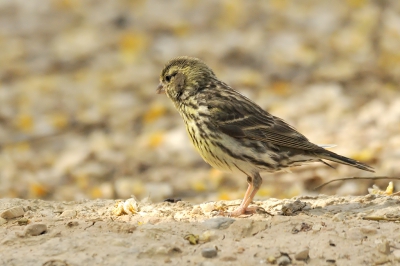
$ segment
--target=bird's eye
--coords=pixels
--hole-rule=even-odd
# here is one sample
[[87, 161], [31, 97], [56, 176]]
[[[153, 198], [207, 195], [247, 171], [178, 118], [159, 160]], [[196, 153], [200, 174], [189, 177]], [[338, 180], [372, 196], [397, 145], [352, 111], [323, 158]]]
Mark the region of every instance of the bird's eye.
[[171, 74], [166, 76], [165, 78], [166, 82], [170, 82], [172, 78], [173, 77], [178, 73], [175, 72]]

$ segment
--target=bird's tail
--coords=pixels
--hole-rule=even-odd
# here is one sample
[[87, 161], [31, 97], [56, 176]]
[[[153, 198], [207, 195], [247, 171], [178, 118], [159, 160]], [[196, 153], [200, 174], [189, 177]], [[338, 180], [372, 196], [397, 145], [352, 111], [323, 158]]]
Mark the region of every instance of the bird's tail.
[[356, 168], [371, 172], [375, 172], [373, 168], [370, 166], [355, 160], [342, 156], [330, 151], [326, 150], [324, 150], [324, 151], [318, 154], [318, 157], [323, 160], [323, 159], [339, 163], [355, 167]]

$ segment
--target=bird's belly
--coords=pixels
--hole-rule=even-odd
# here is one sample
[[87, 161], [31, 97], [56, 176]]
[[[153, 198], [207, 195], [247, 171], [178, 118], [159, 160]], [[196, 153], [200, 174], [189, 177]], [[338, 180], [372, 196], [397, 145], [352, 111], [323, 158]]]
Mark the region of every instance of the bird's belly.
[[247, 174], [250, 174], [255, 171], [275, 171], [275, 163], [271, 156], [268, 155], [268, 152], [260, 147], [257, 152], [254, 147], [255, 143], [250, 143], [245, 140], [239, 140], [222, 133], [218, 133], [214, 130], [207, 129], [206, 127], [200, 128], [193, 122], [185, 121], [187, 131], [192, 143], [203, 159], [205, 161], [213, 167], [223, 171], [243, 172]]

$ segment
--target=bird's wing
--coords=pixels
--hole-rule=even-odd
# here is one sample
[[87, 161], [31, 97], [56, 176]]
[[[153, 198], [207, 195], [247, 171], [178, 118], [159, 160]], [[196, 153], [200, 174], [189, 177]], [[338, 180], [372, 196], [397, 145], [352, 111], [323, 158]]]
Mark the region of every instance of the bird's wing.
[[319, 150], [318, 146], [308, 141], [306, 137], [297, 131], [291, 126], [281, 119], [270, 114], [259, 107], [248, 99], [242, 96], [245, 101], [235, 101], [225, 102], [223, 106], [219, 104], [220, 105], [212, 105], [210, 119], [216, 127], [220, 129], [224, 133], [232, 137], [256, 140], [263, 142], [285, 147], [296, 149], [311, 150]]

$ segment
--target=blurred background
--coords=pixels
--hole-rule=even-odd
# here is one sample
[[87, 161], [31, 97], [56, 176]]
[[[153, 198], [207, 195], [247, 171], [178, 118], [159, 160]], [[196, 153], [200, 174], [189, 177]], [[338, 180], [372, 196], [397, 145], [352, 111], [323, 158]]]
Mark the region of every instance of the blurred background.
[[[167, 61], [175, 56], [188, 55], [200, 58], [213, 68], [219, 78], [255, 101], [266, 110], [284, 119], [317, 144], [338, 144], [332, 151], [368, 163], [376, 168], [376, 175], [398, 176], [400, 172], [400, 2], [395, 0], [370, 1], [366, 0], [324, 1], [317, 0], [297, 1], [275, 0], [266, 1], [200, 0], [177, 1], [79, 0], [0, 0], [0, 197], [38, 198], [60, 200], [75, 200], [85, 198], [127, 198], [134, 195], [140, 199], [149, 196], [154, 202], [174, 197], [197, 202], [222, 199], [241, 199], [247, 186], [246, 177], [240, 174], [223, 173], [213, 169], [205, 163], [192, 147], [180, 117], [167, 97], [155, 94], [160, 72]], [[316, 193], [312, 188], [331, 179], [355, 176], [372, 176], [372, 174], [345, 166], [337, 166], [337, 170], [315, 163], [292, 169], [293, 173], [263, 174], [264, 183], [256, 198], [283, 197]], [[354, 195], [365, 194], [374, 181], [335, 183], [319, 192], [327, 194]], [[383, 189], [389, 181], [380, 181]]]

